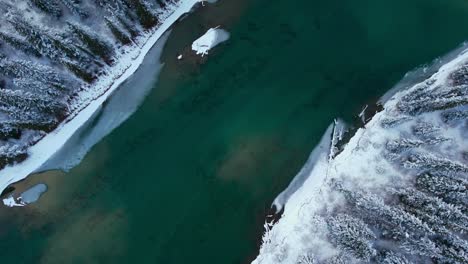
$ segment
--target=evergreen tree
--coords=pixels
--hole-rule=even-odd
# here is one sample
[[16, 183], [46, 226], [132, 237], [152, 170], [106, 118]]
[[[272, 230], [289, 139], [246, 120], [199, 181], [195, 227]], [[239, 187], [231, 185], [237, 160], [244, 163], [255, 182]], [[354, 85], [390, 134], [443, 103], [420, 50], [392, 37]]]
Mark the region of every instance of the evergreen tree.
[[390, 251], [391, 252], [384, 252], [383, 256], [381, 258], [378, 262], [378, 263], [387, 264], [408, 264], [412, 263], [408, 261], [403, 255], [395, 253]]
[[468, 173], [468, 167], [461, 163], [445, 158], [438, 157], [431, 154], [413, 153], [415, 154], [411, 154], [403, 164], [404, 167], [410, 169], [428, 170], [434, 173], [437, 173], [449, 175], [458, 175], [461, 173]]
[[457, 70], [450, 74], [449, 79], [452, 81], [453, 85], [457, 86], [464, 85], [468, 85], [468, 64], [463, 64], [465, 65], [461, 65]]
[[57, 18], [60, 18], [62, 15], [63, 14], [59, 4], [55, 1], [57, 0], [30, 0], [34, 6], [35, 6], [44, 12]]
[[42, 56], [41, 55], [34, 47], [27, 42], [3, 32], [0, 32], [0, 39], [4, 41], [10, 45], [14, 48], [23, 52], [27, 54], [32, 55], [38, 57]]
[[135, 26], [131, 26], [131, 22], [130, 22], [121, 14], [117, 14], [116, 17], [117, 20], [122, 26], [130, 35], [133, 41], [138, 35], [139, 37], [140, 33]]
[[21, 138], [22, 132], [16, 125], [17, 124], [11, 124], [11, 122], [7, 122], [9, 121], [0, 123], [0, 140], [7, 141], [5, 140], [12, 139], [16, 139], [16, 140]]
[[17, 144], [13, 144], [7, 143], [8, 144], [4, 144], [0, 145], [0, 169], [3, 169], [6, 165], [23, 161], [27, 158], [27, 152], [25, 148], [23, 147], [18, 146]]
[[105, 18], [106, 24], [114, 36], [117, 41], [124, 45], [128, 45], [132, 42], [129, 36], [113, 21], [108, 18]]
[[394, 190], [394, 193], [398, 196], [398, 200], [406, 212], [413, 214], [427, 223], [435, 230], [441, 227], [447, 228], [459, 233], [466, 233], [468, 230], [468, 217], [461, 211], [459, 207], [449, 204], [438, 198], [429, 196], [424, 193], [411, 188]]
[[[80, 64], [82, 68], [93, 69], [95, 68], [95, 66], [90, 58], [76, 47], [71, 41], [63, 39], [61, 36], [46, 33], [46, 30], [39, 28], [26, 21], [16, 17], [9, 20], [9, 21], [19, 33], [23, 35], [40, 54], [60, 63], [64, 61], [63, 58], [69, 58], [66, 60], [73, 60], [75, 64]], [[68, 67], [68, 63], [64, 65]]]
[[149, 29], [157, 25], [158, 21], [157, 16], [152, 12], [151, 11], [149, 5], [146, 1], [142, 0], [126, 0], [130, 7], [134, 8], [135, 12], [140, 23], [145, 29]]
[[97, 79], [96, 75], [90, 72], [79, 64], [74, 62], [75, 61], [64, 59], [62, 59], [61, 62], [66, 68], [76, 76], [84, 81], [88, 83], [92, 83], [93, 82]]
[[443, 122], [447, 123], [451, 123], [462, 120], [468, 119], [468, 110], [451, 110], [449, 111], [444, 111], [441, 115]]
[[424, 145], [424, 142], [420, 140], [409, 139], [407, 138], [401, 138], [403, 139], [394, 140], [387, 142], [386, 147], [386, 149], [390, 152], [398, 155], [405, 151]]
[[41, 64], [23, 60], [13, 60], [5, 58], [6, 59], [0, 59], [0, 72], [2, 75], [20, 79], [28, 79], [40, 82], [44, 85], [49, 85], [57, 89], [65, 91], [70, 91], [75, 90], [81, 85], [77, 81], [64, 76], [56, 71], [52, 67]]
[[114, 55], [114, 51], [112, 46], [108, 43], [92, 32], [87, 28], [78, 24], [74, 23], [68, 23], [70, 29], [82, 42], [92, 53], [102, 58], [108, 65], [112, 64], [113, 60], [112, 59]]
[[414, 90], [403, 97], [404, 98], [397, 103], [398, 110], [406, 114], [414, 116], [423, 113], [449, 109], [464, 104], [468, 104], [468, 85], [449, 86], [429, 88], [429, 85], [421, 85], [420, 88]]
[[320, 263], [316, 259], [312, 254], [306, 254], [301, 256], [300, 256], [298, 260], [297, 259], [297, 264], [316, 264]]
[[441, 198], [444, 202], [461, 206], [461, 208], [464, 208], [465, 214], [468, 207], [468, 181], [463, 179], [457, 178], [448, 177], [440, 174], [432, 173], [422, 173], [417, 176], [415, 185], [417, 189], [435, 196]]
[[336, 255], [323, 261], [324, 264], [346, 264], [353, 263], [351, 257], [346, 255], [342, 253], [337, 255]]
[[335, 217], [331, 217], [327, 220], [330, 237], [332, 242], [340, 248], [351, 253], [353, 255], [360, 260], [369, 261], [376, 253], [375, 249], [372, 248], [371, 241], [376, 238], [374, 234], [362, 220], [353, 217], [345, 214], [341, 214]]
[[81, 18], [86, 18], [89, 16], [87, 12], [81, 7], [80, 6], [80, 1], [76, 0], [60, 0], [63, 4], [63, 5], [67, 7], [67, 8], [71, 13], [80, 17]]

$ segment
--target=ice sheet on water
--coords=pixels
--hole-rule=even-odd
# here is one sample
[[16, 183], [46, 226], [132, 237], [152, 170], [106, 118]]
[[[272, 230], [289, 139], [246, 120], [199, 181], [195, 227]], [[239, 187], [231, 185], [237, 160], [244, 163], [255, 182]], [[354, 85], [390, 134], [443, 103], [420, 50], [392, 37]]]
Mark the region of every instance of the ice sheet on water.
[[159, 74], [163, 66], [160, 60], [161, 55], [166, 42], [171, 32], [167, 32], [157, 42], [146, 56], [142, 64], [136, 72], [123, 83], [101, 108], [101, 109], [94, 114], [53, 157], [46, 162], [38, 171], [44, 171], [56, 169], [67, 171], [78, 165], [91, 148], [131, 116], [138, 108], [152, 88], [155, 88]]

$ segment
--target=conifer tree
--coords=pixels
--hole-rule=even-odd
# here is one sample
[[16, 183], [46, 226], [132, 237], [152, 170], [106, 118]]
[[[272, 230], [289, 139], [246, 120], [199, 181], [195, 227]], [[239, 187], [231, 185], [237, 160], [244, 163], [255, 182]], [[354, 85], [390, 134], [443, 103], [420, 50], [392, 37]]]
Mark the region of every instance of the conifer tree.
[[44, 12], [53, 16], [57, 18], [60, 18], [62, 15], [63, 14], [59, 4], [55, 1], [57, 0], [30, 0], [33, 4], [35, 6]]
[[117, 41], [124, 45], [128, 45], [131, 44], [131, 40], [129, 36], [113, 21], [108, 18], [105, 18], [106, 24], [114, 36]]
[[92, 53], [100, 57], [109, 65], [113, 63], [112, 57], [114, 56], [114, 52], [112, 46], [98, 36], [93, 33], [87, 28], [83, 26], [79, 25], [75, 23], [68, 23], [70, 29], [82, 42]]

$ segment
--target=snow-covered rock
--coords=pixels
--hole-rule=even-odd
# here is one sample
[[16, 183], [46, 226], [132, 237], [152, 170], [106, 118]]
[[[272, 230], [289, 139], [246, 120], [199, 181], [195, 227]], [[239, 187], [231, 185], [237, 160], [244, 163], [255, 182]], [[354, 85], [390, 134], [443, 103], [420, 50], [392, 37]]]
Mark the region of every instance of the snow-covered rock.
[[224, 30], [217, 27], [218, 28], [212, 28], [208, 30], [205, 34], [193, 42], [192, 46], [192, 50], [196, 52], [197, 55], [201, 54], [201, 56], [207, 55], [209, 50], [223, 42], [227, 41], [229, 39], [230, 35], [227, 31]]

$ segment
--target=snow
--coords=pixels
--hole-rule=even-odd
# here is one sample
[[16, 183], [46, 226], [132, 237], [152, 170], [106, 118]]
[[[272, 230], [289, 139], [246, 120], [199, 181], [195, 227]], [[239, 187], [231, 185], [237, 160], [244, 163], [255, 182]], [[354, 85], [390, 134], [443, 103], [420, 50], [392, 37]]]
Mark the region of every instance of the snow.
[[334, 130], [334, 124], [331, 124], [327, 129], [319, 143], [314, 149], [303, 167], [286, 189], [278, 195], [276, 199], [274, 200], [273, 205], [278, 213], [288, 201], [292, 194], [302, 187], [302, 185], [310, 175], [310, 172], [317, 162], [327, 157], [330, 152], [331, 147], [330, 143], [332, 139], [332, 135]]
[[18, 203], [13, 196], [10, 196], [10, 197], [3, 199], [3, 202], [5, 206], [12, 207], [21, 207], [25, 206], [25, 204], [21, 202]]
[[[140, 46], [128, 48], [117, 60], [119, 62], [111, 68], [108, 75], [103, 77], [91, 88], [87, 89], [78, 96], [76, 101], [71, 105], [74, 113], [57, 128], [33, 146], [29, 148], [29, 156], [26, 160], [19, 164], [9, 166], [0, 171], [0, 193], [9, 185], [25, 178], [39, 168], [70, 139], [73, 135], [101, 106], [112, 93], [129, 77], [135, 72], [143, 61], [146, 54], [156, 42], [170, 27], [174, 23], [183, 15], [189, 12], [200, 0], [181, 0], [169, 9], [166, 13], [162, 14], [164, 21], [157, 29], [149, 33], [138, 42], [144, 43]], [[7, 198], [7, 202], [11, 203], [11, 199]]]
[[[440, 112], [429, 112], [401, 124], [394, 128], [384, 128], [380, 125], [382, 120], [389, 117], [396, 118], [400, 116], [396, 104], [408, 93], [418, 87], [417, 84], [406, 90], [393, 91], [392, 97], [385, 102], [383, 111], [376, 114], [364, 127], [359, 129], [340, 153], [333, 158], [329, 158], [326, 152], [316, 150], [328, 145], [323, 140], [333, 140], [334, 136], [330, 139], [330, 127], [326, 132], [322, 141], [313, 153], [301, 171], [286, 190], [278, 196], [274, 203], [275, 208], [280, 208], [285, 202], [284, 211], [280, 220], [275, 224], [266, 223], [263, 241], [258, 257], [251, 263], [255, 264], [286, 263], [296, 263], [306, 253], [319, 249], [321, 256], [336, 254], [336, 249], [331, 244], [327, 244], [327, 239], [322, 237], [322, 230], [312, 220], [317, 214], [335, 206], [343, 204], [342, 197], [330, 188], [329, 181], [337, 179], [351, 189], [356, 187], [368, 190], [382, 190], [383, 187], [404, 184], [408, 179], [405, 175], [381, 155], [388, 140], [398, 139], [403, 134], [408, 134], [416, 122], [429, 121], [442, 125], [439, 116]], [[460, 126], [451, 128], [444, 125], [444, 136], [450, 137], [449, 141], [442, 143], [438, 151], [441, 157], [455, 157], [457, 153], [468, 147], [468, 143], [460, 135]], [[464, 63], [468, 63], [468, 50], [465, 46], [465, 51], [458, 52], [458, 56], [442, 66], [439, 70], [429, 78], [435, 82], [428, 89], [439, 89], [449, 82], [447, 78], [451, 72]], [[334, 144], [328, 144], [330, 156]]]
[[215, 28], [211, 28], [202, 36], [193, 42], [192, 46], [192, 50], [196, 52], [197, 55], [201, 54], [201, 56], [207, 55], [209, 50], [223, 42], [227, 41], [231, 35], [226, 31], [217, 27]]

